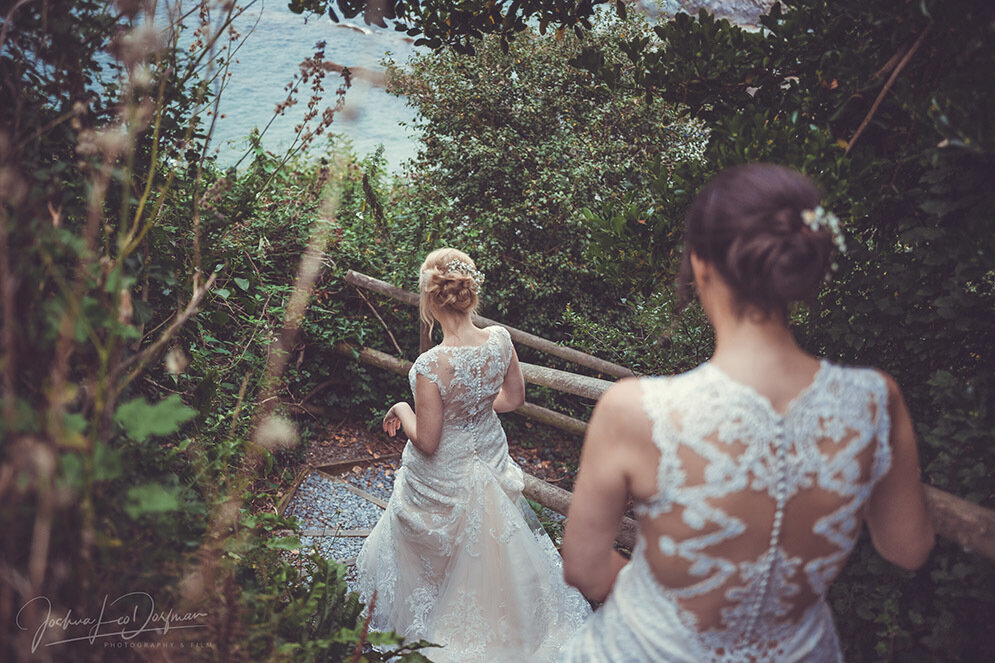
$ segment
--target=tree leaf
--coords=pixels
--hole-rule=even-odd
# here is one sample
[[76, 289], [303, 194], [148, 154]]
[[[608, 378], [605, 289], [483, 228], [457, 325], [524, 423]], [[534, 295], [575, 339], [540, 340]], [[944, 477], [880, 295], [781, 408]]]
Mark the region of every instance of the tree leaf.
[[283, 537], [281, 538], [273, 539], [266, 541], [266, 547], [271, 549], [284, 550], [299, 550], [301, 547], [301, 541], [296, 537]]
[[175, 489], [169, 489], [157, 483], [148, 483], [133, 487], [128, 492], [128, 499], [123, 508], [131, 518], [135, 519], [144, 514], [170, 512], [178, 509], [181, 504]]
[[94, 449], [93, 466], [93, 478], [97, 481], [114, 479], [121, 476], [123, 470], [120, 450], [110, 448], [102, 442], [98, 441]]
[[183, 404], [179, 396], [173, 394], [154, 405], [149, 405], [144, 397], [138, 397], [118, 407], [115, 413], [114, 420], [121, 425], [128, 437], [138, 442], [144, 442], [148, 437], [166, 435], [176, 432], [183, 423], [193, 418], [197, 411]]

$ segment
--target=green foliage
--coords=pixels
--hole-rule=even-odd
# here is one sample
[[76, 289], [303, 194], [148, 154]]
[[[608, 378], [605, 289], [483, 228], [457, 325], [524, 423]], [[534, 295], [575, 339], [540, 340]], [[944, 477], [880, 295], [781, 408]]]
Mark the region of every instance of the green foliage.
[[[345, 661], [368, 663], [401, 660], [417, 663], [428, 660], [419, 652], [434, 645], [425, 641], [407, 642], [397, 634], [369, 632], [358, 595], [348, 589], [346, 582], [346, 567], [313, 553], [299, 570], [276, 558], [271, 559], [267, 566], [276, 566], [276, 576], [261, 584], [251, 576], [243, 578], [247, 604], [253, 607], [247, 621], [254, 627], [247, 646], [255, 660], [337, 663]], [[376, 646], [376, 650], [364, 647], [365, 643]]]
[[714, 347], [714, 335], [701, 308], [695, 304], [677, 314], [677, 299], [672, 287], [644, 297], [637, 295], [599, 313], [595, 318], [586, 317], [568, 307], [564, 314], [564, 322], [572, 327], [571, 344], [597, 352], [606, 358], [641, 374], [653, 375], [677, 373], [689, 370], [709, 358]]
[[[538, 23], [540, 32], [544, 34], [549, 25], [572, 27], [580, 37], [583, 28], [590, 28], [594, 13], [594, 6], [607, 0], [579, 0], [575, 2], [552, 2], [539, 0], [464, 0], [458, 4], [437, 0], [425, 0], [413, 3], [396, 0], [389, 2], [369, 2], [365, 0], [290, 0], [289, 8], [296, 13], [311, 12], [328, 15], [335, 22], [339, 22], [338, 12], [347, 18], [353, 18], [362, 13], [366, 23], [386, 27], [389, 19], [397, 31], [405, 31], [409, 36], [416, 37], [415, 45], [438, 49], [448, 45], [457, 53], [474, 54], [477, 41], [485, 35], [493, 35], [505, 52], [518, 33], [527, 30], [528, 25]], [[625, 10], [622, 1], [617, 1], [618, 12], [624, 16]]]
[[[825, 188], [827, 205], [844, 219], [850, 248], [833, 283], [824, 290], [816, 307], [793, 315], [800, 337], [812, 351], [844, 362], [880, 366], [898, 378], [917, 424], [927, 482], [991, 507], [995, 506], [992, 395], [995, 391], [995, 354], [988, 339], [995, 296], [995, 247], [990, 230], [995, 198], [990, 185], [995, 163], [991, 108], [995, 91], [986, 74], [993, 67], [991, 6], [971, 0], [898, 6], [890, 2], [800, 0], [787, 7], [774, 6], [759, 32], [746, 32], [703, 13], [694, 19], [684, 15], [655, 27], [655, 41], [621, 40], [635, 70], [634, 81], [646, 96], [686, 103], [709, 132], [704, 167], [689, 178], [656, 179], [652, 195], [659, 200], [684, 199], [713, 173], [735, 163], [758, 160], [787, 164], [811, 175]], [[832, 592], [848, 661], [979, 660], [994, 646], [981, 616], [992, 612], [995, 581], [989, 562], [942, 543], [924, 569], [913, 575], [888, 567], [866, 545], [860, 547]], [[628, 268], [666, 272], [672, 262], [638, 246], [634, 256], [622, 256]], [[593, 47], [574, 61], [609, 82], [615, 71]], [[648, 219], [662, 233], [671, 228], [674, 216]], [[631, 214], [617, 205], [604, 205], [600, 215]], [[625, 241], [625, 234], [609, 227], [609, 240]]]
[[162, 436], [177, 432], [181, 424], [193, 418], [197, 414], [194, 409], [184, 405], [177, 394], [172, 394], [154, 405], [149, 405], [144, 397], [140, 396], [119, 406], [115, 412], [114, 419], [119, 423], [130, 438], [138, 442], [143, 442], [150, 436]]
[[540, 504], [531, 500], [527, 500], [530, 507], [539, 521], [546, 533], [557, 547], [560, 545], [564, 531], [564, 519], [554, 512]]
[[[55, 569], [33, 590], [71, 608], [91, 594], [149, 588], [163, 604], [191, 588], [177, 586], [181, 572], [210, 557], [218, 580], [201, 588], [219, 649], [202, 657], [250, 660], [340, 660], [361, 648], [360, 660], [423, 660], [424, 643], [403, 643], [393, 634], [366, 634], [357, 598], [346, 591], [341, 567], [315, 557], [300, 571], [287, 562], [298, 546], [291, 524], [275, 514], [275, 502], [302, 450], [263, 452], [250, 442], [257, 401], [272, 398], [282, 414], [297, 415], [304, 440], [349, 411], [372, 419], [408, 390], [403, 378], [366, 370], [335, 347], [343, 341], [413, 357], [418, 345], [415, 309], [357, 291], [343, 281], [353, 268], [414, 290], [421, 257], [444, 242], [468, 249], [488, 275], [484, 313], [542, 335], [566, 340], [647, 373], [682, 371], [706, 357], [713, 341], [698, 308], [679, 315], [665, 287], [676, 265], [683, 211], [700, 184], [718, 169], [744, 160], [769, 159], [804, 169], [825, 187], [830, 205], [848, 225], [850, 252], [816, 307], [792, 314], [807, 347], [836, 359], [881, 365], [900, 379], [918, 424], [929, 482], [991, 507], [994, 355], [988, 339], [993, 301], [992, 171], [991, 8], [978, 0], [917, 3], [798, 0], [795, 10], [773, 10], [762, 32], [747, 33], [705, 16], [649, 26], [637, 19], [601, 18], [584, 43], [568, 30], [542, 36], [547, 26], [584, 26], [590, 5], [537, 3], [405, 4], [406, 18], [431, 47], [474, 48], [469, 41], [487, 33], [474, 59], [446, 51], [392, 72], [392, 84], [418, 108], [425, 137], [422, 151], [406, 178], [388, 180], [380, 154], [359, 160], [337, 141], [318, 159], [270, 155], [257, 146], [246, 169], [221, 173], [206, 159], [199, 110], [208, 99], [204, 51], [177, 48], [178, 32], [163, 43], [138, 30], [140, 21], [103, 3], [26, 3], [17, 7], [0, 56], [0, 72], [16, 103], [0, 105], [0, 301], [3, 305], [3, 471], [16, 480], [0, 483], [3, 577], [32, 577], [31, 568]], [[983, 619], [991, 612], [993, 575], [988, 564], [944, 542], [920, 573], [898, 572], [863, 544], [831, 593], [850, 660], [978, 660], [994, 647]], [[299, 260], [315, 229], [328, 225], [324, 264], [281, 382], [263, 398], [270, 351], [280, 338]], [[891, 73], [877, 68], [916, 47], [872, 114], [870, 108]], [[216, 283], [179, 327], [171, 324], [212, 276]], [[332, 178], [342, 183], [333, 222], [322, 206]], [[46, 553], [33, 542], [37, 522], [53, 533]], [[299, 2], [298, 9], [329, 9], [326, 3]], [[588, 404], [565, 401], [562, 408], [581, 412]], [[526, 27], [527, 17], [538, 18], [540, 35]], [[363, 643], [384, 645], [387, 652], [363, 651]], [[109, 64], [97, 63], [105, 50], [118, 54]], [[366, 7], [338, 5], [349, 16]]]
[[[446, 51], [416, 59], [406, 71], [391, 69], [392, 87], [418, 109], [423, 146], [395, 210], [419, 225], [416, 259], [435, 246], [447, 244], [467, 249], [487, 276], [483, 313], [548, 337], [564, 338], [563, 316], [568, 306], [581, 317], [595, 317], [638, 290], [645, 290], [651, 278], [627, 268], [629, 278], [606, 284], [606, 276], [616, 271], [611, 260], [591, 264], [604, 235], [601, 219], [592, 210], [611, 203], [644, 210], [652, 203], [647, 194], [650, 182], [689, 159], [701, 142], [695, 127], [681, 120], [675, 106], [661, 101], [648, 102], [636, 94], [620, 93], [566, 62], [580, 52], [582, 44], [572, 33], [542, 36], [526, 29], [505, 53], [498, 38], [483, 38], [473, 58]], [[604, 48], [610, 63], [621, 65], [627, 57], [610, 45], [615, 34], [641, 38], [651, 33], [647, 23], [635, 18], [624, 21], [608, 16], [598, 20], [588, 38]], [[670, 255], [678, 243], [672, 231], [649, 232], [643, 216], [606, 221], [626, 227], [634, 241], [650, 245], [661, 255]], [[393, 263], [394, 282], [414, 285], [416, 263]], [[623, 329], [631, 322], [624, 317], [617, 321]]]
[[[484, 313], [554, 338], [563, 338], [646, 372], [682, 371], [707, 357], [712, 342], [697, 308], [675, 317], [673, 296], [661, 293], [676, 264], [682, 215], [696, 190], [717, 170], [742, 161], [767, 160], [791, 165], [813, 176], [827, 191], [827, 205], [845, 220], [851, 249], [816, 306], [791, 313], [801, 339], [812, 351], [841, 361], [879, 365], [899, 378], [918, 424], [928, 482], [991, 506], [993, 357], [987, 339], [993, 300], [991, 171], [991, 59], [990, 8], [975, 0], [939, 6], [875, 2], [800, 0], [790, 9], [774, 8], [760, 32], [746, 32], [705, 15], [640, 28], [622, 21], [600, 34], [594, 29], [586, 50], [569, 34], [543, 39], [526, 30], [509, 46], [498, 37], [480, 42], [473, 60], [448, 52], [417, 60], [410, 72], [394, 71], [393, 84], [417, 106], [426, 139], [411, 179], [391, 190], [383, 218], [372, 214], [344, 223], [343, 259], [413, 290], [416, 263], [427, 250], [444, 243], [468, 248], [489, 276]], [[850, 660], [976, 660], [992, 648], [983, 616], [991, 612], [993, 574], [985, 561], [942, 542], [927, 567], [913, 575], [887, 566], [866, 543], [860, 546], [831, 595]], [[385, 340], [357, 323], [355, 338], [382, 345]], [[562, 68], [565, 57], [596, 77]], [[399, 338], [406, 353], [414, 340]]]
[[149, 513], [161, 513], [178, 510], [180, 502], [175, 490], [171, 490], [157, 483], [150, 483], [131, 487], [127, 493], [128, 501], [124, 506], [125, 511], [133, 520], [141, 515]]
[[[307, 320], [284, 383], [268, 372], [271, 349], [284, 334], [284, 319], [302, 253], [317, 228], [328, 229], [329, 182], [348, 170], [343, 216], [360, 213], [362, 168], [376, 179], [374, 164], [357, 164], [349, 154], [331, 164], [257, 152], [244, 172], [219, 172], [208, 158], [201, 121], [213, 77], [223, 77], [237, 38], [228, 28], [239, 8], [206, 4], [180, 22], [162, 21], [149, 30], [135, 3], [23, 3], [2, 12], [0, 63], [6, 101], [0, 105], [0, 336], [1, 475], [14, 479], [0, 482], [0, 576], [20, 579], [4, 597], [16, 610], [33, 596], [47, 596], [55, 610], [90, 615], [92, 597], [144, 590], [167, 609], [185, 603], [206, 612], [212, 646], [194, 650], [200, 660], [339, 660], [373, 640], [387, 646], [387, 654], [365, 653], [359, 660], [420, 659], [423, 643], [403, 643], [394, 636], [365, 633], [356, 596], [343, 591], [342, 570], [317, 562], [302, 576], [281, 557], [295, 547], [294, 524], [274, 514], [278, 495], [293, 478], [288, 467], [302, 461], [303, 449], [271, 453], [250, 442], [259, 400], [318, 419], [390, 392], [359, 375], [351, 389], [353, 363], [333, 352], [334, 343], [345, 338], [365, 340], [374, 328], [343, 296], [336, 248], [343, 229], [331, 227], [325, 273]], [[10, 619], [0, 636], [0, 659], [30, 659], [30, 637]], [[103, 654], [87, 643], [67, 656], [96, 661]], [[138, 649], [114, 653], [140, 658]]]

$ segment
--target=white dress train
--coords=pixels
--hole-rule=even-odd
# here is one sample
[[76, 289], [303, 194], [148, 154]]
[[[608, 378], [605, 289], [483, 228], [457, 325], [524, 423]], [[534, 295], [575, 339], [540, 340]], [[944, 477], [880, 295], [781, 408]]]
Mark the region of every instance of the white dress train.
[[357, 560], [359, 593], [368, 606], [376, 593], [370, 628], [377, 630], [393, 630], [409, 639], [426, 639], [444, 647], [423, 651], [435, 663], [543, 663], [555, 660], [563, 643], [580, 627], [591, 611], [586, 599], [562, 580], [562, 559], [522, 495], [524, 485], [522, 469], [509, 457], [506, 436], [493, 407], [511, 360], [512, 346], [507, 330], [496, 326], [488, 328], [489, 337], [481, 346], [437, 346], [418, 357], [409, 374], [412, 392], [419, 373], [436, 383], [442, 396], [444, 420], [440, 445], [433, 455], [425, 455], [409, 442], [404, 450], [388, 507], [365, 542]]

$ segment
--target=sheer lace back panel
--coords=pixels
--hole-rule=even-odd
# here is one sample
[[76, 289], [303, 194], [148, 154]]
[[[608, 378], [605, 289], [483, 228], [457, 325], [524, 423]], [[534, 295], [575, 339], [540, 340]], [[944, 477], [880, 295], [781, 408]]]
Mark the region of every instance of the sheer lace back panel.
[[493, 403], [500, 390], [511, 359], [511, 341], [508, 332], [503, 327], [493, 326], [486, 329], [489, 335], [486, 341], [478, 346], [435, 346], [418, 357], [409, 373], [410, 386], [414, 392], [416, 376], [420, 374], [431, 380], [438, 386], [444, 405], [444, 427], [455, 427], [471, 428], [485, 420], [494, 419]]
[[728, 654], [733, 647], [776, 657], [778, 642], [820, 601], [854, 545], [862, 525], [861, 510], [877, 480], [888, 470], [890, 459], [887, 389], [883, 378], [873, 370], [838, 367], [823, 361], [812, 383], [780, 414], [763, 396], [709, 364], [674, 378], [643, 379], [643, 405], [652, 422], [653, 439], [660, 452], [656, 496], [636, 505], [642, 536], [640, 547], [654, 576], [678, 607], [681, 619], [715, 655]]

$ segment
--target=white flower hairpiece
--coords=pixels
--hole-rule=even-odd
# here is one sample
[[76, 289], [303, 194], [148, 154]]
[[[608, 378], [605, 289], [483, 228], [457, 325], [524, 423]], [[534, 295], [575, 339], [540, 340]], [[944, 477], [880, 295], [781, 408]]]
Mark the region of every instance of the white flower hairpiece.
[[467, 275], [472, 279], [471, 289], [475, 292], [477, 292], [485, 279], [484, 274], [479, 271], [474, 267], [463, 261], [458, 259], [454, 259], [445, 264], [446, 273], [457, 271]]
[[[828, 229], [831, 235], [833, 242], [841, 254], [846, 254], [846, 245], [839, 218], [832, 212], [827, 210], [821, 206], [817, 206], [813, 209], [806, 209], [801, 212], [801, 217], [806, 226], [810, 228], [813, 232], [818, 232], [824, 229]], [[834, 261], [830, 266], [831, 272], [836, 272], [839, 264]], [[825, 277], [829, 280], [829, 273]]]

